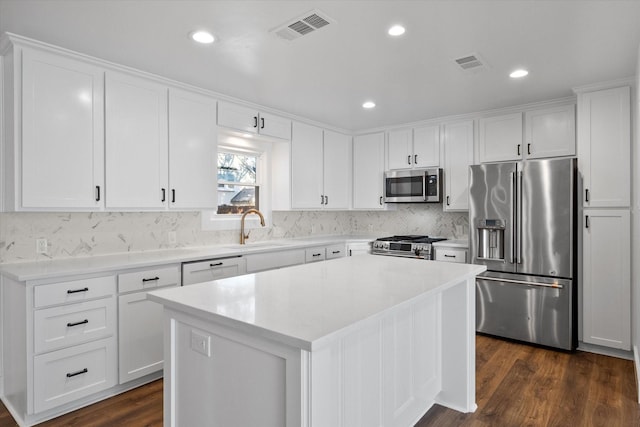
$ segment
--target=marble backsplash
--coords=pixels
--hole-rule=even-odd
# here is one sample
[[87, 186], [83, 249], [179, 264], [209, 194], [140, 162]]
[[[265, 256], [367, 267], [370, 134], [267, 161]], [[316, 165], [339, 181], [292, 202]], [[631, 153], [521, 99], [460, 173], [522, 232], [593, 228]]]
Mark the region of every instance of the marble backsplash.
[[[151, 212], [129, 213], [95, 212], [91, 213], [0, 213], [0, 263], [5, 263], [100, 255], [115, 253], [144, 251], [170, 248], [193, 247], [217, 244], [236, 243], [238, 239], [238, 230], [202, 231], [200, 212]], [[274, 211], [272, 215], [272, 227], [251, 230], [252, 241], [325, 235], [354, 234], [383, 235], [404, 234], [424, 234], [445, 236], [453, 238], [464, 237], [468, 231], [468, 215], [464, 213], [443, 213], [441, 205], [397, 205], [397, 209], [392, 211]], [[46, 238], [48, 242], [48, 254], [36, 254], [36, 242], [37, 238]], [[169, 231], [176, 232], [176, 243], [169, 243]]]

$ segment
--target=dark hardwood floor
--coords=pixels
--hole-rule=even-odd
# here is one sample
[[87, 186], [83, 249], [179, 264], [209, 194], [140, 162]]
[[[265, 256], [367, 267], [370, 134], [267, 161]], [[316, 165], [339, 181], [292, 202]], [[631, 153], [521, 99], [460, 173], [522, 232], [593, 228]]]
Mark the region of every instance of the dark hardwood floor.
[[[474, 414], [464, 414], [436, 405], [419, 421], [416, 427], [441, 426], [506, 427], [539, 426], [585, 426], [640, 427], [640, 407], [637, 403], [633, 365], [630, 361], [582, 352], [569, 354], [491, 338], [479, 335], [476, 340], [477, 387], [476, 400], [479, 409]], [[110, 426], [147, 427], [162, 425], [162, 379], [147, 385], [41, 424], [41, 427], [83, 426], [104, 427]], [[4, 406], [0, 403], [0, 427], [12, 427], [17, 426]]]

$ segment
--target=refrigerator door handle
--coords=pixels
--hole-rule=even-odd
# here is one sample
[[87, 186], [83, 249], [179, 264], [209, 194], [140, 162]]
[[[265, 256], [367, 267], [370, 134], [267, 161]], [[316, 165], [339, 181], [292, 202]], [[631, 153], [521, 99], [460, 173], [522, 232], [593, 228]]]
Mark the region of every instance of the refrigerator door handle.
[[476, 280], [486, 280], [496, 282], [523, 285], [542, 287], [546, 287], [559, 289], [563, 289], [565, 287], [561, 284], [555, 283], [546, 283], [532, 282], [520, 280], [501, 278], [491, 277], [487, 277], [479, 276]]
[[523, 216], [522, 207], [522, 171], [518, 171], [516, 176], [517, 181], [516, 192], [516, 234], [516, 259], [518, 264], [522, 264], [522, 214]]
[[511, 205], [510, 208], [510, 216], [511, 232], [510, 263], [513, 264], [517, 262], [515, 251], [516, 243], [516, 210], [516, 196], [515, 192], [516, 182], [516, 173], [511, 171], [510, 194]]

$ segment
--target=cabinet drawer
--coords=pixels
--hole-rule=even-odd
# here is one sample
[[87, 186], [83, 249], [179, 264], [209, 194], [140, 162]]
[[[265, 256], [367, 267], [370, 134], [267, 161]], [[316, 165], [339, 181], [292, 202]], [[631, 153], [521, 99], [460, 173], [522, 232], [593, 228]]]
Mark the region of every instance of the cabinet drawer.
[[174, 285], [178, 285], [180, 282], [180, 271], [178, 265], [170, 267], [153, 269], [128, 273], [118, 274], [118, 289], [120, 293], [139, 290]]
[[38, 310], [34, 311], [34, 343], [35, 353], [40, 353], [107, 337], [114, 334], [116, 321], [115, 296], [102, 299]]
[[337, 245], [333, 245], [326, 247], [325, 252], [325, 256], [327, 260], [332, 259], [343, 257], [344, 257], [346, 252], [346, 248], [345, 244], [335, 244]]
[[101, 277], [48, 284], [34, 287], [34, 305], [36, 308], [73, 302], [81, 302], [87, 300], [109, 296], [115, 294], [116, 289], [115, 282], [115, 276], [106, 276]]
[[307, 263], [312, 262], [321, 261], [325, 260], [325, 248], [321, 247], [317, 248], [310, 248], [305, 250], [305, 262]]
[[251, 254], [246, 256], [246, 270], [251, 273], [295, 265], [304, 264], [305, 260], [305, 252], [301, 248], [296, 250], [291, 250], [270, 252], [257, 254]]
[[116, 371], [115, 336], [105, 339], [48, 353], [34, 357], [34, 409], [36, 413], [44, 411], [87, 396], [93, 393], [110, 388], [116, 384]]
[[202, 261], [182, 264], [182, 284], [187, 285], [241, 275], [246, 273], [246, 263], [244, 258], [240, 257], [235, 257], [231, 258], [227, 258], [213, 259]]
[[465, 249], [443, 248], [437, 248], [435, 254], [435, 261], [443, 261], [461, 263], [466, 263], [467, 252]]

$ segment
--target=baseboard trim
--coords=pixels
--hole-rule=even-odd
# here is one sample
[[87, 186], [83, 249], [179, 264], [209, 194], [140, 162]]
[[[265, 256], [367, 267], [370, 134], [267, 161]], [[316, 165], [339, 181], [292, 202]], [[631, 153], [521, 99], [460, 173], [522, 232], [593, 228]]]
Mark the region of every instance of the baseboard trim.
[[581, 342], [579, 342], [577, 350], [599, 354], [607, 356], [620, 358], [628, 360], [634, 360], [634, 355], [633, 351], [630, 351], [612, 348]]
[[634, 359], [635, 370], [636, 376], [636, 388], [638, 396], [638, 402], [640, 405], [640, 352], [637, 345], [633, 347]]

